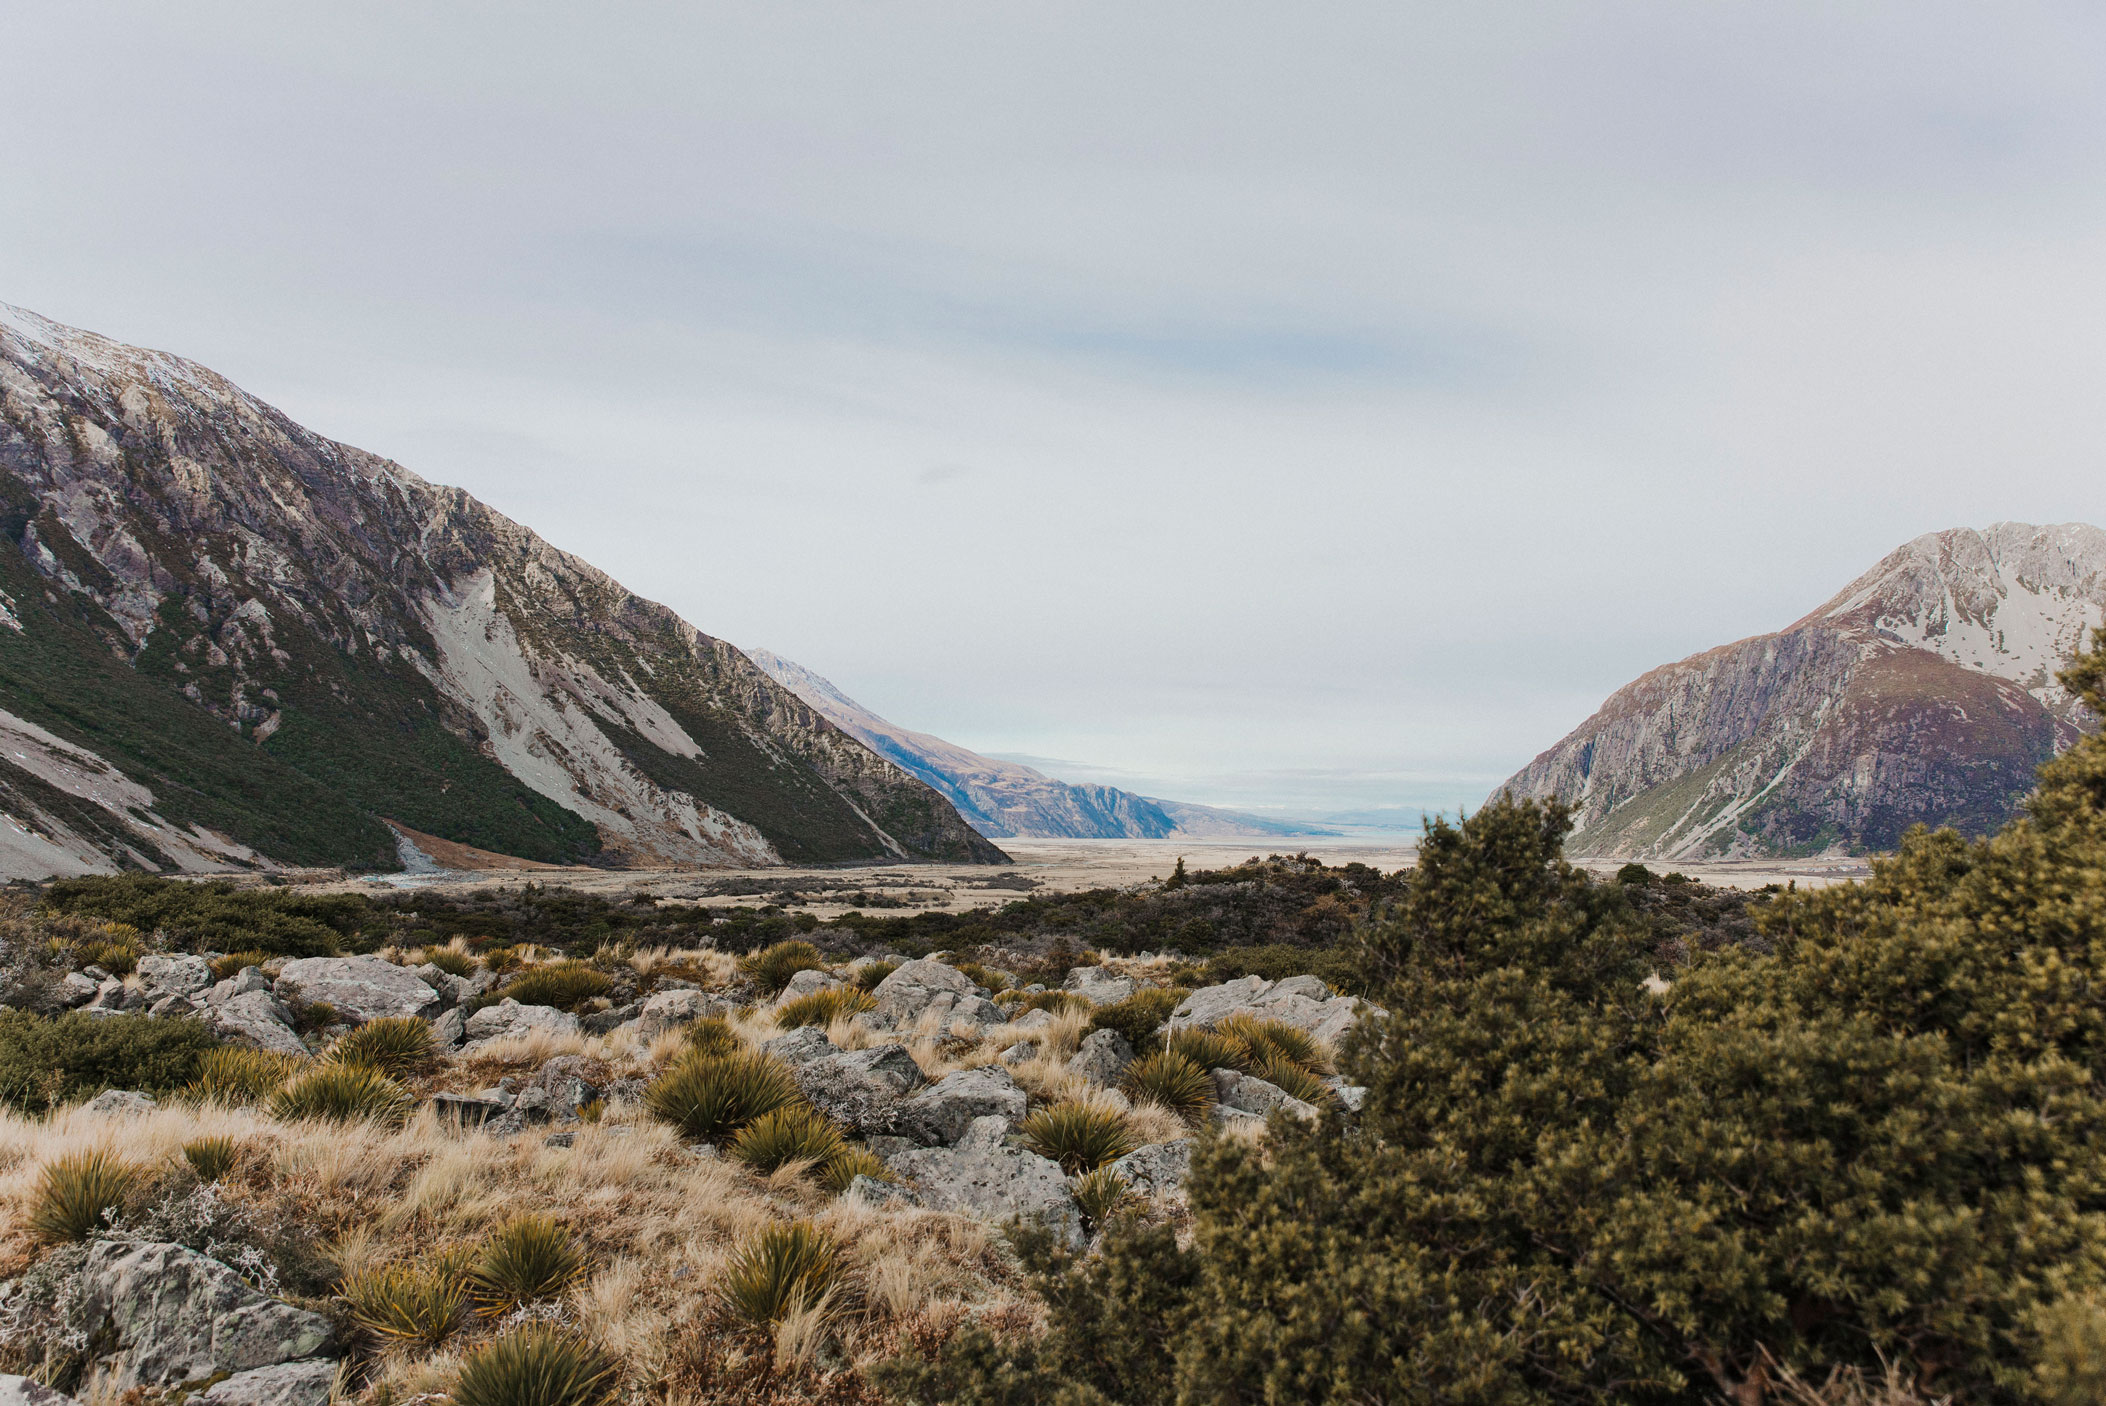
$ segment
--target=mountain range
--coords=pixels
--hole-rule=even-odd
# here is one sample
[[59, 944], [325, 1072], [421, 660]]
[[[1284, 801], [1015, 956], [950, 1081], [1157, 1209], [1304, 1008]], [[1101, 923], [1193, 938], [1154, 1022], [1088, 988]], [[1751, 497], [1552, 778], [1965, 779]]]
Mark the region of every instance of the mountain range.
[[1619, 690], [1589, 719], [1500, 788], [1523, 797], [1560, 796], [1576, 808], [1575, 852], [1663, 859], [1797, 855], [1888, 850], [1917, 822], [1983, 835], [2013, 816], [2032, 787], [2035, 768], [2097, 724], [2053, 677], [2106, 615], [2106, 532], [2084, 524], [2037, 526], [2010, 522], [1927, 534], [1902, 546], [1817, 609], [1781, 631], [1739, 641], [1654, 670]]
[[200, 871], [294, 865], [396, 868], [410, 845], [450, 846], [528, 861], [633, 866], [1005, 860], [939, 793], [840, 729], [746, 657], [459, 490], [429, 483], [391, 461], [317, 435], [199, 364], [116, 342], [0, 303], [0, 855], [0, 875], [29, 877], [121, 869]]
[[917, 777], [944, 796], [979, 833], [990, 838], [1282, 838], [1336, 835], [1337, 831], [1194, 804], [1144, 796], [1112, 787], [1062, 782], [1020, 763], [983, 756], [940, 738], [902, 728], [865, 708], [823, 677], [764, 648], [746, 651], [760, 668], [841, 729]]

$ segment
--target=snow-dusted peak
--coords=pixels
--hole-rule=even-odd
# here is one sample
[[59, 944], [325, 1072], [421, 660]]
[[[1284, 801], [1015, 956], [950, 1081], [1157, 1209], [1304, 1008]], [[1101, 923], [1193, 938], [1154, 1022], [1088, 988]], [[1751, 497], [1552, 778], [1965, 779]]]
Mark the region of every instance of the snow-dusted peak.
[[2066, 715], [2074, 703], [2053, 677], [2106, 615], [2106, 531], [2081, 523], [2040, 526], [2005, 521], [1983, 530], [1953, 529], [1922, 536], [1902, 546], [1799, 624], [1828, 624], [1863, 633], [1867, 641], [1927, 650], [1952, 662], [2016, 682], [2052, 710]]

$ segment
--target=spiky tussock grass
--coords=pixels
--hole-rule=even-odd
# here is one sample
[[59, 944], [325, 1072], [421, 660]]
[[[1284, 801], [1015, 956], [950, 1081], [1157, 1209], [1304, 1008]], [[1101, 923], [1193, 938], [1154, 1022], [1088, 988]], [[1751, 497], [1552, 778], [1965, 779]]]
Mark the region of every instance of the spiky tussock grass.
[[1122, 1115], [1099, 1104], [1071, 1101], [1044, 1107], [1030, 1114], [1021, 1125], [1025, 1147], [1060, 1164], [1069, 1175], [1093, 1170], [1130, 1152], [1137, 1146]]
[[814, 992], [784, 1003], [774, 1011], [778, 1025], [787, 1030], [812, 1025], [829, 1026], [835, 1019], [874, 1009], [877, 1003], [871, 995], [853, 986], [845, 986]]
[[462, 1362], [449, 1393], [454, 1406], [593, 1406], [611, 1395], [619, 1379], [616, 1363], [602, 1349], [573, 1333], [531, 1324], [508, 1333], [471, 1352]]
[[821, 1165], [842, 1151], [841, 1135], [826, 1118], [805, 1104], [790, 1103], [762, 1115], [741, 1129], [728, 1150], [735, 1159], [763, 1174], [769, 1174], [790, 1163], [802, 1160]]
[[467, 978], [472, 974], [475, 968], [475, 959], [464, 949], [450, 945], [442, 946], [426, 946], [419, 955], [419, 963], [432, 965], [453, 976]]
[[312, 1118], [338, 1122], [368, 1121], [386, 1124], [401, 1123], [414, 1104], [406, 1090], [383, 1072], [360, 1064], [323, 1063], [289, 1082], [271, 1098], [269, 1106], [274, 1117], [287, 1120]]
[[693, 1021], [684, 1028], [682, 1040], [686, 1049], [703, 1055], [720, 1056], [732, 1054], [741, 1048], [741, 1042], [723, 1016], [708, 1016]]
[[240, 1147], [234, 1138], [227, 1135], [194, 1139], [185, 1143], [181, 1150], [185, 1161], [200, 1181], [209, 1183], [222, 1180], [233, 1170], [239, 1159]]
[[820, 1168], [819, 1182], [826, 1190], [838, 1194], [845, 1191], [858, 1175], [875, 1180], [891, 1182], [897, 1179], [887, 1164], [866, 1145], [844, 1143]]
[[1139, 1057], [1128, 1066], [1121, 1079], [1121, 1088], [1137, 1102], [1153, 1103], [1193, 1122], [1205, 1115], [1215, 1102], [1214, 1086], [1210, 1074], [1185, 1056], [1167, 1051]]
[[438, 1058], [430, 1024], [414, 1017], [385, 1017], [370, 1021], [343, 1035], [328, 1049], [327, 1058], [338, 1063], [359, 1065], [375, 1069], [395, 1078], [414, 1076], [430, 1069]]
[[436, 1348], [458, 1329], [466, 1314], [470, 1297], [469, 1288], [456, 1264], [443, 1263], [424, 1270], [398, 1265], [366, 1270], [347, 1277], [339, 1291], [354, 1322], [387, 1342]]
[[807, 1220], [768, 1226], [741, 1246], [728, 1263], [721, 1290], [725, 1302], [737, 1315], [755, 1324], [775, 1324], [794, 1314], [817, 1311], [834, 1302], [842, 1289], [846, 1270], [839, 1248], [833, 1238]]
[[740, 964], [741, 970], [755, 981], [762, 991], [771, 995], [781, 990], [795, 974], [805, 970], [824, 970], [826, 965], [820, 951], [810, 942], [792, 940], [777, 943], [747, 956]]
[[887, 960], [879, 960], [867, 964], [854, 971], [851, 976], [852, 984], [865, 991], [873, 991], [887, 977], [898, 969], [899, 963]]
[[1299, 1064], [1275, 1055], [1250, 1071], [1254, 1076], [1274, 1085], [1293, 1097], [1321, 1108], [1334, 1102], [1333, 1092], [1321, 1077]]
[[562, 1297], [583, 1275], [587, 1265], [583, 1254], [568, 1230], [549, 1216], [525, 1215], [509, 1222], [490, 1235], [466, 1276], [479, 1313], [498, 1317], [522, 1305]]
[[590, 1000], [606, 993], [612, 986], [612, 979], [586, 962], [566, 960], [528, 968], [505, 984], [498, 995], [528, 1005], [543, 1005], [572, 1011]]
[[648, 1112], [680, 1129], [689, 1139], [716, 1140], [732, 1135], [754, 1120], [798, 1099], [797, 1087], [788, 1069], [769, 1055], [742, 1052], [719, 1056], [692, 1052], [683, 1056], [646, 1089], [643, 1101]]
[[201, 1098], [232, 1105], [255, 1104], [268, 1099], [280, 1089], [305, 1062], [297, 1055], [230, 1045], [208, 1051], [202, 1056], [191, 1092]]
[[1248, 1045], [1211, 1030], [1187, 1029], [1172, 1033], [1167, 1042], [1167, 1050], [1188, 1060], [1203, 1070], [1226, 1068], [1242, 1073], [1252, 1072], [1252, 1055]]
[[1315, 1040], [1300, 1029], [1280, 1021], [1241, 1013], [1221, 1022], [1215, 1029], [1216, 1035], [1238, 1042], [1249, 1051], [1251, 1068], [1243, 1071], [1252, 1073], [1256, 1066], [1275, 1061], [1285, 1061], [1317, 1074], [1328, 1072], [1321, 1052]]
[[258, 948], [225, 954], [212, 960], [208, 966], [216, 980], [226, 980], [247, 967], [260, 967], [270, 960], [270, 954]]
[[139, 1179], [138, 1169], [111, 1151], [98, 1148], [58, 1159], [43, 1168], [27, 1224], [34, 1238], [48, 1244], [82, 1240], [106, 1225], [123, 1206]]
[[1176, 1007], [1190, 992], [1183, 988], [1140, 988], [1125, 1000], [1097, 1009], [1092, 1016], [1093, 1028], [1117, 1030], [1137, 1050], [1143, 1049], [1168, 1020]]
[[1057, 1014], [1070, 1010], [1092, 1010], [1091, 1002], [1076, 993], [1058, 990], [1037, 991], [1009, 990], [994, 996], [995, 1001], [1006, 1008], [1013, 1020], [1033, 1010], [1046, 1010]]
[[1104, 1166], [1076, 1178], [1071, 1185], [1071, 1191], [1080, 1210], [1091, 1226], [1102, 1226], [1120, 1210], [1137, 1199], [1124, 1179], [1112, 1167]]

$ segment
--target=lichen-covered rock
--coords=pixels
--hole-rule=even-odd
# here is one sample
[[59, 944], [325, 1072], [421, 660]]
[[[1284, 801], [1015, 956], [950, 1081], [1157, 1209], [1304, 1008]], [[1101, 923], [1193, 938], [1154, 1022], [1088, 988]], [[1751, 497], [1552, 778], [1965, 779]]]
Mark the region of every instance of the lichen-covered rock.
[[443, 1051], [457, 1050], [465, 1038], [467, 1013], [458, 1006], [445, 1012], [432, 1022], [432, 1036], [435, 1047]]
[[778, 995], [775, 1004], [779, 1006], [787, 1002], [822, 991], [841, 987], [845, 984], [840, 978], [822, 970], [803, 970], [794, 974]]
[[1137, 1193], [1153, 1197], [1162, 1197], [1181, 1193], [1190, 1168], [1193, 1140], [1185, 1138], [1169, 1142], [1143, 1146], [1110, 1163], [1113, 1172]]
[[432, 963], [425, 963], [411, 969], [412, 974], [432, 989], [444, 1005], [452, 1006], [467, 998], [468, 983], [464, 979], [449, 972]]
[[925, 1149], [896, 1153], [887, 1164], [914, 1185], [927, 1207], [1000, 1223], [1014, 1220], [1044, 1224], [1069, 1248], [1080, 1248], [1085, 1239], [1080, 1211], [1058, 1164], [1007, 1142], [1009, 1119], [990, 1115], [971, 1122], [952, 1148]]
[[954, 1009], [960, 999], [984, 996], [982, 990], [955, 967], [925, 957], [904, 962], [882, 980], [872, 993], [878, 1003], [870, 1016], [888, 1026], [911, 1024], [939, 997], [947, 995], [952, 998], [946, 1009]]
[[319, 1358], [253, 1369], [227, 1377], [191, 1399], [205, 1406], [327, 1406], [339, 1367], [333, 1359]]
[[1214, 1069], [1211, 1074], [1219, 1107], [1264, 1118], [1277, 1108], [1305, 1121], [1314, 1121], [1322, 1115], [1316, 1107], [1289, 1094], [1267, 1081], [1229, 1069]]
[[204, 993], [204, 1001], [209, 1005], [218, 1005], [236, 996], [258, 991], [269, 992], [272, 984], [260, 967], [249, 966], [241, 969], [233, 975], [215, 984]]
[[1050, 1012], [1042, 1008], [1036, 1008], [1009, 1022], [1010, 1027], [1017, 1031], [1034, 1031], [1041, 1030], [1053, 1024], [1054, 1018]]
[[441, 1003], [436, 992], [409, 970], [374, 956], [302, 958], [286, 963], [277, 976], [274, 989], [283, 1000], [296, 993], [299, 999], [311, 1003], [327, 1003], [342, 1017], [358, 1023], [389, 1017], [427, 1017], [438, 1014]]
[[328, 1320], [249, 1288], [231, 1268], [178, 1244], [101, 1241], [92, 1246], [81, 1271], [83, 1316], [104, 1325], [109, 1339], [105, 1353], [115, 1387], [177, 1387], [316, 1356], [332, 1337]]
[[1174, 1009], [1169, 1023], [1172, 1030], [1211, 1028], [1237, 1014], [1282, 1021], [1325, 1043], [1336, 1043], [1360, 1020], [1381, 1009], [1350, 997], [1329, 995], [1328, 988], [1315, 976], [1303, 975], [1275, 983], [1254, 975], [1194, 991]]
[[722, 999], [696, 989], [659, 990], [645, 1000], [638, 1015], [640, 1035], [647, 1039], [706, 1017], [725, 1013], [729, 1004]]
[[76, 1008], [84, 1005], [94, 999], [99, 989], [99, 982], [79, 972], [67, 972], [60, 980], [58, 988], [59, 997], [66, 1006]]
[[159, 1104], [153, 1096], [138, 1091], [106, 1089], [81, 1105], [81, 1113], [106, 1117], [144, 1114], [155, 1110]]
[[1000, 1063], [1013, 1067], [1024, 1063], [1038, 1056], [1041, 1048], [1039, 1042], [1027, 1040], [1016, 1043], [1005, 1050], [997, 1057]]
[[1134, 1052], [1124, 1036], [1114, 1030], [1104, 1029], [1095, 1031], [1083, 1039], [1067, 1063], [1067, 1071], [1097, 1084], [1109, 1086], [1115, 1082], [1134, 1058]]
[[228, 1038], [274, 1052], [304, 1056], [309, 1052], [289, 1025], [290, 1015], [267, 990], [258, 989], [232, 996], [206, 1009], [207, 1018], [217, 1031]]
[[901, 1104], [893, 1119], [896, 1132], [924, 1146], [956, 1144], [977, 1121], [996, 1116], [1011, 1124], [1021, 1121], [1028, 1107], [1028, 1097], [1005, 1068], [985, 1066], [953, 1073], [918, 1091]]
[[885, 1181], [862, 1174], [857, 1174], [842, 1194], [844, 1199], [872, 1208], [891, 1206], [916, 1207], [922, 1205], [921, 1197], [911, 1188], [898, 1183]]
[[210, 966], [202, 957], [190, 954], [154, 953], [141, 957], [137, 964], [137, 971], [148, 997], [153, 1000], [170, 995], [189, 997], [198, 995], [214, 984]]
[[0, 1373], [0, 1406], [76, 1406], [76, 1399], [24, 1376]]
[[803, 1026], [763, 1044], [764, 1052], [793, 1067], [833, 1055], [837, 1051], [822, 1028], [815, 1026]]
[[924, 1075], [904, 1046], [893, 1044], [861, 1050], [833, 1052], [792, 1064], [792, 1072], [807, 1101], [830, 1119], [863, 1133], [890, 1133], [902, 1099], [927, 1083]]
[[1063, 990], [1079, 995], [1097, 1005], [1115, 1004], [1133, 995], [1137, 985], [1131, 978], [1120, 976], [1101, 966], [1078, 966], [1069, 971], [1062, 985]]
[[538, 1030], [554, 1035], [578, 1034], [580, 1028], [576, 1017], [553, 1007], [522, 1004], [508, 997], [471, 1015], [465, 1021], [464, 1034], [472, 1048], [483, 1043], [503, 1039], [522, 1039]]

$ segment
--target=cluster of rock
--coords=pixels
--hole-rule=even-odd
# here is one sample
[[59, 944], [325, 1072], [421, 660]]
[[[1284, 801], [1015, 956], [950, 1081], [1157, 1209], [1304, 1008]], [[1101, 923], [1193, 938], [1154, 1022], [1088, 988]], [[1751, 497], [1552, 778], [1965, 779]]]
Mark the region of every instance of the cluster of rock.
[[[78, 1294], [63, 1311], [94, 1347], [99, 1378], [112, 1397], [139, 1389], [204, 1406], [327, 1406], [339, 1364], [329, 1353], [335, 1336], [330, 1320], [253, 1289], [232, 1268], [180, 1244], [100, 1240], [91, 1245], [77, 1274]], [[21, 1377], [0, 1376], [0, 1406], [71, 1406], [72, 1399]]]

